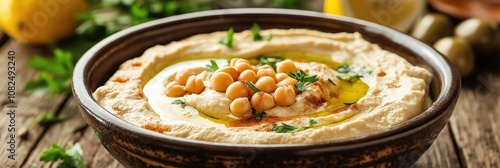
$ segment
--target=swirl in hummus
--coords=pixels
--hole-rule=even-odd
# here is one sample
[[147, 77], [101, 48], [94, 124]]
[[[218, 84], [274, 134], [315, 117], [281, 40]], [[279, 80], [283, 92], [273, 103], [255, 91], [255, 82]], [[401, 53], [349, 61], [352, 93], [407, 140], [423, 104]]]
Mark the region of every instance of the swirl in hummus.
[[186, 39], [150, 48], [142, 56], [126, 61], [104, 86], [99, 87], [94, 93], [96, 101], [113, 114], [135, 125], [164, 134], [198, 140], [229, 143], [263, 144], [320, 142], [367, 135], [392, 127], [418, 115], [430, 105], [428, 88], [432, 75], [425, 69], [412, 65], [403, 58], [363, 39], [359, 33], [339, 33], [335, 34], [303, 29], [271, 29], [257, 32], [260, 37], [257, 41], [255, 31], [245, 31], [237, 33], [218, 32], [196, 35]]

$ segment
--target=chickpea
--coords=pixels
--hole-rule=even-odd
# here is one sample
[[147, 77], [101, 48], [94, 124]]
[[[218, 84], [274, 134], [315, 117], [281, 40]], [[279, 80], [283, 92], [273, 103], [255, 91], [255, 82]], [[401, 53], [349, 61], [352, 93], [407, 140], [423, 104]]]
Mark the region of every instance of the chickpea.
[[185, 94], [185, 90], [183, 86], [179, 85], [173, 85], [165, 89], [164, 94], [165, 92], [166, 96], [171, 97], [180, 97], [184, 95]]
[[293, 86], [298, 85], [298, 81], [295, 79], [291, 78], [287, 78], [281, 81], [276, 85], [281, 86], [286, 86], [290, 85]]
[[230, 113], [237, 117], [240, 118], [250, 117], [252, 114], [252, 107], [250, 101], [245, 97], [239, 97], [241, 98], [236, 98], [235, 100], [231, 102], [230, 107]]
[[286, 60], [282, 61], [276, 64], [276, 68], [278, 73], [284, 73], [288, 74], [291, 71], [296, 71], [297, 69], [294, 63], [290, 60]]
[[261, 78], [265, 76], [269, 76], [270, 77], [276, 82], [278, 81], [276, 77], [276, 75], [274, 71], [275, 70], [269, 69], [260, 69], [259, 71], [258, 69], [257, 76], [259, 78]]
[[223, 72], [217, 72], [219, 73], [214, 73], [212, 77], [211, 76], [212, 88], [215, 90], [221, 92], [225, 92], [228, 86], [234, 82], [233, 78], [227, 73]]
[[201, 93], [205, 88], [205, 86], [202, 79], [199, 78], [195, 76], [192, 76], [188, 78], [185, 88], [188, 93], [192, 93], [197, 94]]
[[176, 81], [172, 81], [166, 85], [166, 89], [167, 89], [175, 85], [181, 85]]
[[181, 69], [183, 70], [178, 71], [175, 76], [175, 80], [181, 85], [185, 85], [189, 77], [193, 75], [193, 72], [189, 70], [185, 69]]
[[244, 71], [239, 75], [238, 80], [241, 81], [251, 81], [253, 83], [257, 82], [258, 79], [256, 73], [254, 71], [250, 70], [246, 70]]
[[266, 64], [266, 65], [259, 66], [258, 68], [259, 70], [264, 69], [269, 69], [273, 70], [273, 68], [269, 65]]
[[237, 71], [238, 73], [242, 73], [243, 71], [248, 69], [252, 70], [252, 66], [250, 64], [243, 62], [237, 62], [234, 67]]
[[258, 72], [258, 67], [256, 66], [252, 66], [252, 70], [256, 73]]
[[258, 111], [264, 111], [272, 108], [275, 106], [275, 102], [273, 98], [269, 93], [261, 92], [256, 92], [251, 98], [251, 104], [254, 109]]
[[272, 77], [266, 76], [262, 76], [264, 77], [259, 78], [255, 84], [256, 87], [260, 90], [264, 92], [271, 93], [275, 91], [277, 87], [277, 86], [274, 79]]
[[291, 78], [287, 75], [289, 74], [283, 73], [278, 73], [277, 75], [276, 73], [276, 78], [278, 82], [280, 82], [288, 78]]
[[294, 87], [290, 85], [286, 86], [281, 86], [277, 88], [274, 94], [274, 98], [277, 105], [278, 104], [280, 106], [288, 106], [294, 103], [295, 103], [296, 99], [294, 98], [296, 97], [295, 94]]
[[221, 68], [216, 71], [215, 72], [215, 73], [220, 72], [224, 72], [229, 74], [233, 79], [233, 80], [237, 80], [238, 76], [238, 73], [236, 69], [232, 67], [224, 67], [222, 68]]
[[238, 63], [240, 62], [244, 62], [248, 64], [250, 64], [250, 62], [248, 60], [240, 58], [234, 58], [230, 60], [230, 66], [234, 66]]
[[245, 83], [241, 81], [237, 81], [229, 85], [229, 86], [226, 91], [226, 98], [227, 96], [230, 100], [234, 100], [241, 97], [247, 97], [249, 96], [249, 92]]

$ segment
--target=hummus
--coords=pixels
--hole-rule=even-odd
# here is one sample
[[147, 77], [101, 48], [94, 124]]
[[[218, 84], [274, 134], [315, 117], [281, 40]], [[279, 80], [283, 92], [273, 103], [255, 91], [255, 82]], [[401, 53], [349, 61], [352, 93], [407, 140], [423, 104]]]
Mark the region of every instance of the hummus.
[[[93, 96], [100, 105], [115, 115], [133, 124], [143, 128], [168, 135], [198, 140], [226, 143], [261, 144], [280, 144], [321, 142], [368, 135], [387, 129], [410, 119], [424, 111], [431, 103], [428, 91], [431, 78], [431, 73], [424, 69], [411, 64], [403, 58], [363, 39], [359, 33], [340, 33], [334, 34], [302, 29], [271, 29], [258, 32], [264, 37], [259, 40], [254, 40], [252, 31], [243, 31], [230, 36], [225, 32], [218, 32], [196, 35], [189, 38], [165, 45], [159, 45], [146, 50], [142, 56], [126, 61], [106, 83], [95, 91]], [[232, 39], [232, 45], [226, 42]]]

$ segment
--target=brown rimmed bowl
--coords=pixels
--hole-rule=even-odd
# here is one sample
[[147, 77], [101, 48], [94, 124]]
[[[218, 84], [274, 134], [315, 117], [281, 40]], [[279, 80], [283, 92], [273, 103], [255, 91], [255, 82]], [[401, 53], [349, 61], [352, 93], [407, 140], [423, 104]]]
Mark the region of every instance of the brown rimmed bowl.
[[[255, 167], [259, 166], [276, 167], [409, 167], [429, 148], [449, 120], [458, 98], [460, 87], [460, 79], [458, 71], [442, 56], [432, 48], [417, 40], [395, 30], [372, 23], [350, 18], [333, 16], [315, 12], [278, 9], [232, 9], [201, 12], [160, 19], [136, 26], [117, 33], [103, 40], [88, 51], [79, 61], [75, 68], [72, 83], [74, 97], [84, 118], [93, 129], [103, 145], [119, 162], [128, 167]], [[380, 132], [365, 136], [319, 143], [301, 144], [239, 144], [206, 142], [169, 136], [135, 126], [113, 115], [102, 107], [93, 99], [92, 94], [98, 87], [104, 84], [124, 61], [140, 56], [146, 49], [158, 44], [165, 44], [197, 34], [226, 30], [231, 26], [237, 31], [247, 30], [254, 23], [258, 23], [262, 29], [277, 28], [304, 28], [328, 32], [359, 32], [369, 41], [376, 44], [405, 58], [413, 64], [427, 69], [434, 74], [430, 88], [433, 104], [419, 115], [395, 127]]]

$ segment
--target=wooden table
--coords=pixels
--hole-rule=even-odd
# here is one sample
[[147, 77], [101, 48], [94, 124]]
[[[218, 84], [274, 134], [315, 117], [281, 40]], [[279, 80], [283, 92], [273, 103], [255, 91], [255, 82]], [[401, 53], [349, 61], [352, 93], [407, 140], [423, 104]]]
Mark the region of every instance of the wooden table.
[[[0, 102], [2, 110], [0, 121], [0, 160], [1, 166], [12, 167], [30, 167], [33, 163], [41, 167], [54, 167], [58, 165], [40, 162], [39, 158], [43, 151], [49, 148], [52, 143], [65, 147], [68, 142], [81, 144], [87, 166], [92, 168], [113, 167], [123, 167], [107, 151], [100, 143], [97, 137], [81, 116], [75, 101], [71, 95], [62, 95], [51, 98], [45, 94], [23, 92], [23, 89], [29, 79], [33, 79], [39, 74], [27, 65], [27, 61], [35, 54], [50, 55], [49, 51], [41, 47], [23, 45], [16, 41], [8, 38], [0, 33], [0, 73], [2, 78], [0, 84]], [[413, 167], [500, 167], [500, 67], [500, 59], [481, 61], [477, 73], [464, 81], [458, 103], [448, 125], [442, 131], [433, 145], [418, 161]], [[16, 109], [15, 118], [15, 160], [8, 159], [10, 153], [7, 149], [11, 146], [7, 143], [10, 135], [8, 131], [11, 120], [9, 113], [8, 91], [6, 77], [8, 72], [7, 65], [9, 51], [15, 51], [15, 66], [16, 70], [15, 81], [16, 88], [15, 101]], [[63, 122], [50, 125], [29, 127], [37, 115], [48, 110], [71, 118]]]

